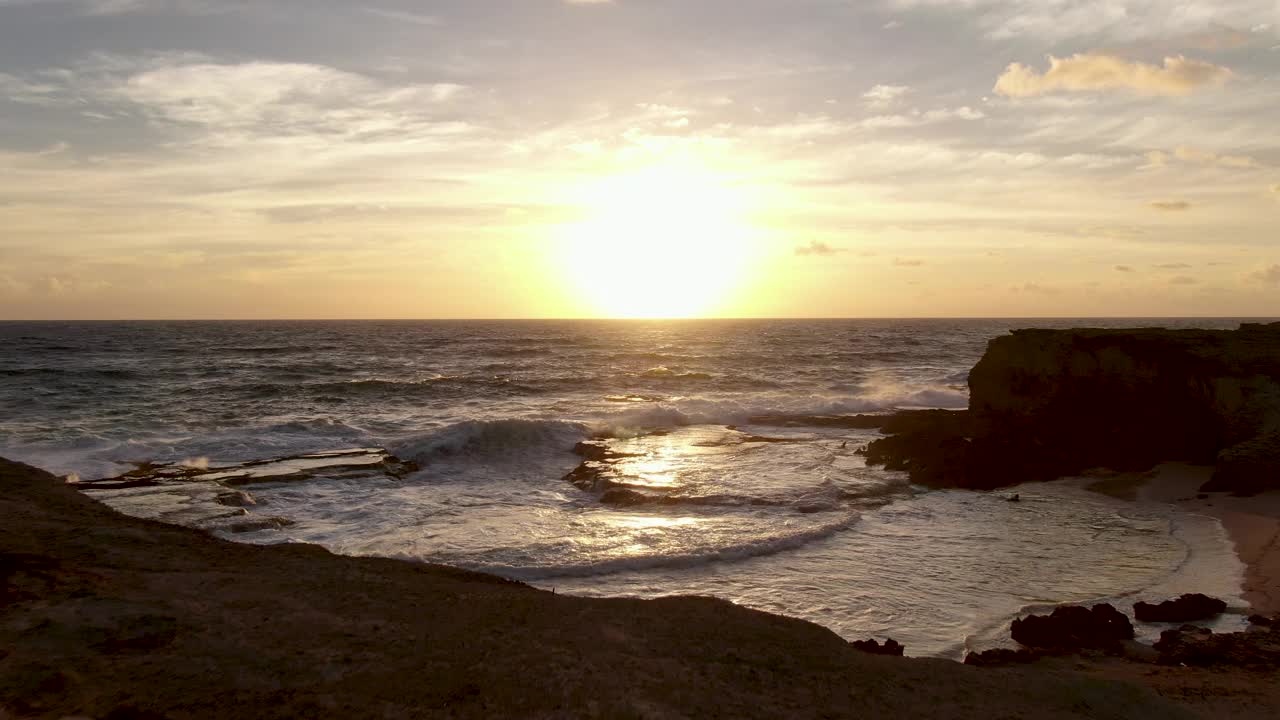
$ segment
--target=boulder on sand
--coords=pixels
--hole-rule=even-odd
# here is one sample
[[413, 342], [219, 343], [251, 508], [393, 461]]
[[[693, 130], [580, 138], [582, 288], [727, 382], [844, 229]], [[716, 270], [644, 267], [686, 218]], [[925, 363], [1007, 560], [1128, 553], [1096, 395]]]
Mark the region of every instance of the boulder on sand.
[[1185, 594], [1176, 599], [1154, 604], [1143, 602], [1136, 603], [1134, 607], [1136, 619], [1142, 622], [1164, 622], [1175, 623], [1193, 622], [1210, 618], [1222, 613], [1226, 610], [1227, 604], [1221, 600], [1197, 593], [1198, 594]]
[[1207, 629], [1191, 625], [1185, 625], [1179, 628], [1163, 632], [1160, 640], [1153, 646], [1160, 653], [1159, 662], [1166, 665], [1253, 667], [1272, 669], [1280, 660], [1280, 631], [1274, 627], [1266, 631], [1222, 634], [1216, 634]]
[[860, 651], [876, 655], [897, 656], [903, 656], [905, 651], [905, 647], [889, 637], [882, 645], [873, 639], [862, 641], [855, 641], [851, 642], [852, 647]]
[[1027, 647], [1065, 649], [1117, 647], [1122, 641], [1134, 639], [1134, 630], [1128, 618], [1109, 604], [1101, 604], [1088, 608], [1077, 606], [1066, 606], [1055, 609], [1051, 615], [1033, 615], [1013, 621], [1011, 628], [1013, 640]]

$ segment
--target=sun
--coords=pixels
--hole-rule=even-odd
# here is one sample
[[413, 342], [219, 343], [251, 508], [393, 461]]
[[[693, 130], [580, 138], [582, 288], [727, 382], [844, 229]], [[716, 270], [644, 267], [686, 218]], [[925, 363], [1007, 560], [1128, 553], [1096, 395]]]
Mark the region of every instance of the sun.
[[744, 219], [746, 198], [728, 182], [696, 167], [662, 166], [613, 176], [597, 181], [582, 193], [588, 217], [564, 229], [561, 245], [564, 271], [595, 315], [620, 318], [688, 318], [724, 312], [732, 292], [741, 286], [753, 253], [753, 232]]

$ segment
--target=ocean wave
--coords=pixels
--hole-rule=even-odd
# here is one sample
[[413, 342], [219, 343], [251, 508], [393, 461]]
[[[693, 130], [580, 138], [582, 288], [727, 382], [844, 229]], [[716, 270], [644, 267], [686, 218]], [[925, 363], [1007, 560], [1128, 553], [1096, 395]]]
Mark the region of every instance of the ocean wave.
[[475, 420], [454, 424], [391, 444], [387, 448], [396, 457], [424, 465], [441, 458], [453, 456], [487, 456], [526, 453], [539, 448], [562, 452], [571, 451], [575, 444], [588, 436], [588, 428], [583, 424], [565, 421], [543, 420], [506, 419], [502, 420]]
[[266, 356], [324, 352], [345, 349], [344, 347], [336, 345], [280, 345], [278, 346], [220, 346], [209, 348], [206, 352], [218, 354], [235, 355]]
[[[478, 562], [457, 562], [459, 566], [522, 581], [534, 581], [552, 579], [559, 577], [584, 577], [661, 568], [688, 568], [720, 562], [731, 562], [789, 551], [832, 536], [856, 524], [862, 516], [856, 512], [847, 512], [832, 520], [783, 533], [720, 546], [686, 551], [602, 558], [576, 563], [536, 566]], [[419, 560], [423, 559], [401, 555], [402, 559]]]
[[956, 409], [968, 407], [968, 392], [947, 387], [898, 386], [894, 388], [880, 387], [868, 394], [829, 396], [812, 395], [796, 397], [775, 393], [745, 397], [741, 400], [701, 398], [682, 398], [607, 414], [593, 420], [592, 427], [599, 435], [607, 437], [629, 437], [649, 430], [700, 425], [750, 425], [755, 417], [787, 417], [791, 426], [832, 427], [831, 418], [845, 415], [882, 413], [904, 408], [934, 407]]
[[847, 510], [851, 501], [858, 501], [864, 506], [909, 492], [910, 484], [906, 479], [892, 481], [860, 483], [847, 489], [828, 479], [813, 487], [799, 487], [787, 492], [752, 495], [726, 493], [712, 494], [664, 494], [644, 485], [632, 485], [622, 478], [611, 482], [611, 489], [602, 493], [601, 502], [610, 507], [762, 507], [789, 508], [801, 514], [814, 514]]
[[522, 347], [500, 348], [489, 349], [484, 351], [485, 355], [493, 357], [510, 357], [514, 358], [527, 357], [540, 357], [546, 355], [552, 354], [554, 350], [533, 346], [535, 347]]
[[135, 379], [141, 377], [139, 373], [132, 370], [113, 368], [71, 368], [67, 369], [42, 367], [30, 367], [28, 368], [0, 369], [0, 377], [26, 377], [37, 376], [78, 378], [121, 379]]
[[711, 374], [700, 372], [680, 372], [664, 366], [658, 366], [644, 371], [638, 374], [639, 377], [648, 378], [654, 378], [668, 380], [710, 380], [714, 378]]

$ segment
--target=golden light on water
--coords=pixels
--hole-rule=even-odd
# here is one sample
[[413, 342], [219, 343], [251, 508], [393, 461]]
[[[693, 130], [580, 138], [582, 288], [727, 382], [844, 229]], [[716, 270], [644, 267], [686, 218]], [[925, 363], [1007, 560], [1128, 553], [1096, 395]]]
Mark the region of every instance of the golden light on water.
[[561, 245], [564, 269], [594, 315], [622, 318], [685, 318], [712, 314], [729, 303], [733, 292], [743, 287], [757, 251], [756, 234], [745, 219], [748, 204], [746, 194], [727, 181], [699, 167], [668, 165], [607, 177], [583, 189], [580, 201], [587, 209], [587, 218], [562, 230]]

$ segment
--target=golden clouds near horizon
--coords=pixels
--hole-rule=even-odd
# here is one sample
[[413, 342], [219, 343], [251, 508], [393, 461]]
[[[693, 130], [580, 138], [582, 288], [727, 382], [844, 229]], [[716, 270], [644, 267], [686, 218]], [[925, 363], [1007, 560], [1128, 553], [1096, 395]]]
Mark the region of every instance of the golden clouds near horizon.
[[575, 202], [585, 208], [586, 216], [582, 221], [560, 228], [558, 263], [589, 315], [618, 318], [687, 318], [728, 312], [735, 293], [745, 290], [760, 253], [758, 234], [746, 220], [749, 201], [744, 191], [704, 168], [680, 164], [658, 166], [602, 178], [583, 188]]

